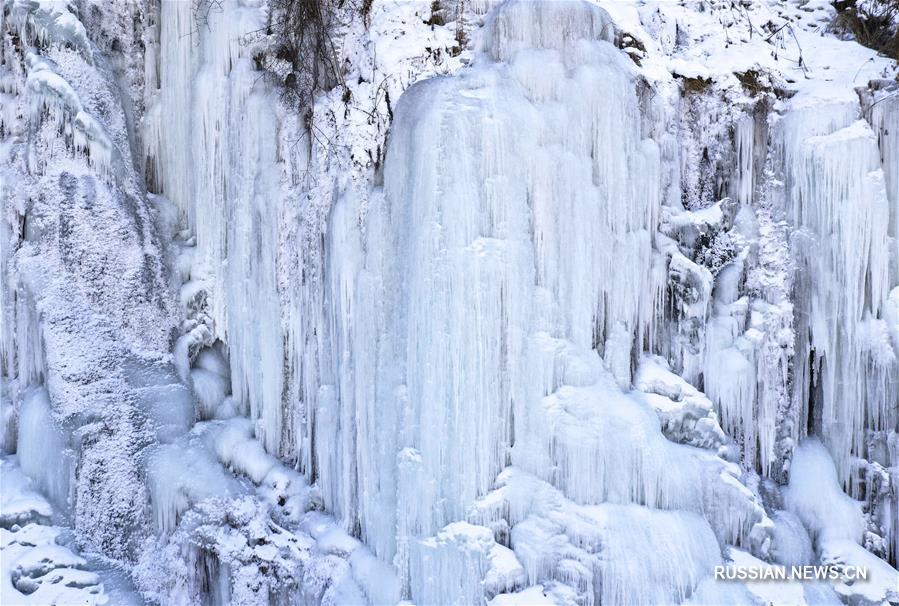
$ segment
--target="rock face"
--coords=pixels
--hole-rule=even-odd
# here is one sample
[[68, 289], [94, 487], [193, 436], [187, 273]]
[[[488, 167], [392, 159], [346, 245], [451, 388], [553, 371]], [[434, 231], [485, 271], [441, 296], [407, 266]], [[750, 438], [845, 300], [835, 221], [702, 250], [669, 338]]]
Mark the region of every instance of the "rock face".
[[[896, 62], [820, 31], [836, 13], [824, 2], [552, 2], [322, 3], [331, 49], [311, 62], [340, 76], [302, 108], [290, 93], [305, 76], [278, 31], [288, 3], [243, 0], [131, 2], [3, 0], [0, 130], [2, 164], [2, 450], [18, 496], [3, 505], [3, 603], [32, 603], [55, 591], [54, 569], [87, 601], [142, 600], [167, 604], [398, 603], [723, 604], [770, 600], [770, 586], [715, 581], [715, 565], [866, 565], [871, 583], [817, 583], [784, 589], [791, 601], [869, 603], [898, 599], [899, 509], [899, 90]], [[61, 539], [65, 543], [47, 570], [25, 565]], [[94, 552], [116, 561], [131, 575], [127, 582], [99, 564]]]

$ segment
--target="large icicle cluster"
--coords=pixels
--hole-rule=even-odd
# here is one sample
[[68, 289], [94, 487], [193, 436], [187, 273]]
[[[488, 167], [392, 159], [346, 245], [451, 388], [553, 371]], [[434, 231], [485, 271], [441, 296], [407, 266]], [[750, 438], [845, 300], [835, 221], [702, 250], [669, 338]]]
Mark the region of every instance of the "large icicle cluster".
[[[281, 439], [283, 357], [275, 264], [277, 245], [278, 208], [271, 202], [280, 196], [276, 159], [279, 152], [274, 111], [275, 96], [253, 64], [253, 46], [243, 41], [249, 33], [264, 27], [264, 15], [258, 8], [229, 3], [226, 11], [189, 2], [164, 1], [159, 4], [159, 45], [147, 59], [149, 99], [143, 130], [151, 188], [163, 194], [178, 207], [195, 242], [192, 264], [183, 272], [185, 278], [209, 294], [210, 333], [229, 345], [233, 394], [250, 408], [252, 417], [260, 420], [259, 435], [269, 450], [277, 452]], [[197, 10], [208, 10], [208, 21], [201, 26], [195, 21]]]
[[[741, 486], [714, 451], [700, 455], [664, 439], [655, 410], [620, 391], [630, 386], [633, 355], [652, 341], [667, 276], [662, 255], [652, 247], [662, 196], [658, 145], [642, 136], [638, 74], [613, 45], [615, 31], [606, 13], [589, 4], [510, 2], [489, 17], [478, 64], [453, 78], [427, 81], [406, 91], [396, 108], [382, 190], [365, 206], [366, 228], [360, 239], [354, 197], [339, 199], [331, 215], [332, 260], [327, 299], [336, 302], [329, 330], [337, 330], [336, 383], [320, 387], [311, 426], [298, 434], [310, 436], [326, 507], [358, 521], [361, 535], [379, 557], [397, 562], [409, 598], [427, 601], [430, 594], [419, 578], [441, 578], [438, 592], [465, 601], [492, 596], [458, 583], [446, 550], [470, 567], [464, 575], [488, 574], [492, 543], [478, 530], [453, 526], [494, 484], [496, 475], [509, 461], [557, 487], [566, 498], [586, 506], [604, 501], [694, 512], [706, 515], [639, 513], [669, 526], [683, 523], [685, 537], [698, 524], [708, 536], [766, 552], [769, 521], [751, 491]], [[530, 536], [527, 504], [509, 503], [522, 514], [471, 520], [497, 529], [495, 540], [508, 541], [516, 558], [535, 550], [544, 564], [525, 567], [527, 583], [568, 586], [584, 600], [599, 602], [609, 587], [595, 561], [583, 560], [578, 576]], [[689, 596], [699, 581], [689, 580], [668, 598]], [[617, 564], [635, 566], [649, 554], [637, 550]], [[629, 601], [625, 580], [606, 600]], [[566, 537], [558, 528], [541, 535], [547, 546]], [[569, 531], [573, 541], [582, 542], [581, 532], [603, 532], [587, 527]]]
[[797, 289], [799, 302], [797, 332], [796, 399], [813, 407], [803, 415], [829, 442], [832, 452], [840, 454], [836, 465], [845, 484], [850, 475], [850, 457], [866, 455], [868, 437], [864, 429], [883, 430], [896, 423], [896, 358], [881, 316], [890, 285], [889, 207], [877, 141], [868, 123], [858, 118], [858, 106], [842, 105], [829, 107], [818, 105], [808, 109], [797, 108], [790, 113], [782, 127], [788, 198], [797, 232], [794, 238], [799, 263]]

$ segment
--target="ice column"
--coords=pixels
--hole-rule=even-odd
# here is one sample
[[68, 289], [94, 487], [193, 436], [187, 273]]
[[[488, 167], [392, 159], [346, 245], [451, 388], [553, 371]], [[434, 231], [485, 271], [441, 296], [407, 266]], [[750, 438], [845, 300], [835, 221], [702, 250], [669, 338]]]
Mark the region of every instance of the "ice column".
[[[496, 475], [510, 460], [510, 449], [529, 409], [558, 386], [545, 383], [540, 334], [559, 339], [589, 358], [605, 354], [625, 385], [629, 383], [631, 349], [648, 337], [658, 308], [652, 243], [659, 207], [658, 148], [641, 137], [636, 70], [609, 42], [613, 30], [605, 12], [587, 3], [509, 2], [492, 14], [476, 64], [457, 76], [415, 84], [398, 101], [386, 163], [383, 196], [373, 195], [361, 244], [349, 235], [360, 214], [351, 196], [339, 201], [331, 216], [332, 237], [343, 244], [329, 263], [331, 299], [344, 313], [334, 314], [331, 334], [340, 355], [334, 384], [323, 387], [315, 411], [316, 461], [325, 462], [320, 478], [328, 506], [346, 515], [357, 501], [362, 537], [381, 558], [397, 562], [404, 573], [424, 552], [415, 545], [454, 520], [463, 519], [468, 505], [492, 488]], [[339, 437], [330, 428], [354, 422], [354, 438]], [[586, 368], [583, 380], [599, 379]]]
[[281, 330], [281, 315], [276, 281], [277, 235], [279, 208], [276, 99], [261, 72], [253, 64], [250, 33], [265, 25], [261, 9], [230, 1], [207, 15], [208, 23], [197, 24], [190, 2], [163, 0], [160, 11], [159, 92], [150, 104], [144, 128], [148, 173], [153, 176], [152, 187], [176, 203], [186, 224], [196, 236], [197, 253], [190, 279], [204, 281], [210, 293], [217, 336], [228, 346], [234, 396], [248, 405], [252, 418], [257, 420], [257, 434], [270, 452], [278, 453], [282, 443], [282, 391], [284, 357]]
[[877, 140], [868, 123], [858, 118], [857, 107], [851, 103], [795, 108], [783, 118], [783, 152], [787, 173], [787, 193], [796, 232], [793, 242], [799, 268], [797, 275], [797, 333], [795, 394], [813, 430], [823, 436], [834, 458], [841, 481], [855, 494], [856, 481], [850, 487], [851, 457], [866, 455], [866, 431], [886, 428], [895, 412], [896, 357], [889, 345], [879, 346], [884, 331], [879, 320], [890, 287], [890, 208]]

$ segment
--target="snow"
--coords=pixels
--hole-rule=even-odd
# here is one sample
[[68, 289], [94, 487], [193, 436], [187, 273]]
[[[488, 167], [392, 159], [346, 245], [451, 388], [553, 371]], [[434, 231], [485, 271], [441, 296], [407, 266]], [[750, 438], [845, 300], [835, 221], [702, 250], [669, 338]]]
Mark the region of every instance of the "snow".
[[536, 585], [518, 592], [499, 594], [487, 603], [491, 606], [549, 606], [556, 603], [547, 596], [543, 589], [543, 585]]
[[826, 543], [835, 540], [860, 541], [863, 528], [861, 505], [841, 491], [833, 461], [821, 442], [814, 438], [808, 438], [802, 442], [796, 450], [793, 458], [791, 480], [784, 494], [786, 508], [796, 514], [809, 531], [816, 544]]
[[22, 472], [17, 456], [3, 455], [0, 459], [0, 481], [2, 488], [0, 499], [0, 593], [0, 600], [5, 604], [18, 605], [75, 604], [84, 605], [119, 604], [126, 606], [142, 603], [133, 587], [119, 572], [110, 570], [93, 558], [79, 555], [71, 543], [70, 530], [49, 524], [59, 516], [48, 501], [37, 492], [33, 482]]
[[54, 544], [54, 539], [58, 531], [50, 527], [28, 525], [14, 532], [0, 528], [0, 544], [3, 556], [2, 600], [9, 604], [87, 604], [91, 606], [108, 603], [108, 597], [102, 593], [102, 586], [97, 575], [80, 569], [87, 562], [66, 548]]
[[16, 464], [14, 457], [4, 457], [2, 464], [3, 473], [0, 477], [2, 484], [2, 495], [0, 495], [0, 519], [4, 528], [12, 527], [15, 523], [21, 525], [25, 520], [35, 519], [49, 519], [52, 514], [52, 507], [49, 503], [41, 494], [30, 487], [31, 483], [30, 479], [22, 473]]

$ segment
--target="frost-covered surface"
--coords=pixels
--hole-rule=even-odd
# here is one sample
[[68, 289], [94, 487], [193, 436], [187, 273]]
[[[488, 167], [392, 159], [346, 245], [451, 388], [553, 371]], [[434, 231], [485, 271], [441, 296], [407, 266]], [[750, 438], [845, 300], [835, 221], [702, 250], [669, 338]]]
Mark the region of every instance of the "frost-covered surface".
[[[136, 456], [153, 437], [155, 394], [147, 393], [139, 375], [144, 368], [164, 373], [173, 314], [171, 295], [141, 177], [133, 160], [125, 101], [105, 57], [89, 40], [73, 6], [60, 2], [30, 2], [4, 1], [3, 48], [4, 111], [3, 116], [3, 321], [2, 354], [5, 390], [18, 409], [16, 424], [23, 468], [29, 470], [57, 507], [70, 512], [81, 541], [118, 559], [132, 556], [144, 521], [145, 495]], [[79, 466], [76, 482], [70, 475]]]
[[[299, 109], [283, 91], [288, 65], [274, 26], [279, 3], [254, 0], [124, 2], [4, 0], [0, 84], [2, 363], [0, 446], [4, 451], [2, 508], [4, 603], [48, 603], [65, 588], [61, 602], [121, 603], [138, 598], [121, 576], [128, 573], [143, 600], [157, 603], [494, 604], [873, 604], [899, 600], [899, 433], [899, 88], [896, 62], [827, 32], [835, 11], [826, 0], [371, 1], [325, 3], [339, 82]], [[819, 564], [868, 566], [869, 583], [742, 583], [714, 581], [715, 565], [765, 566]]]

